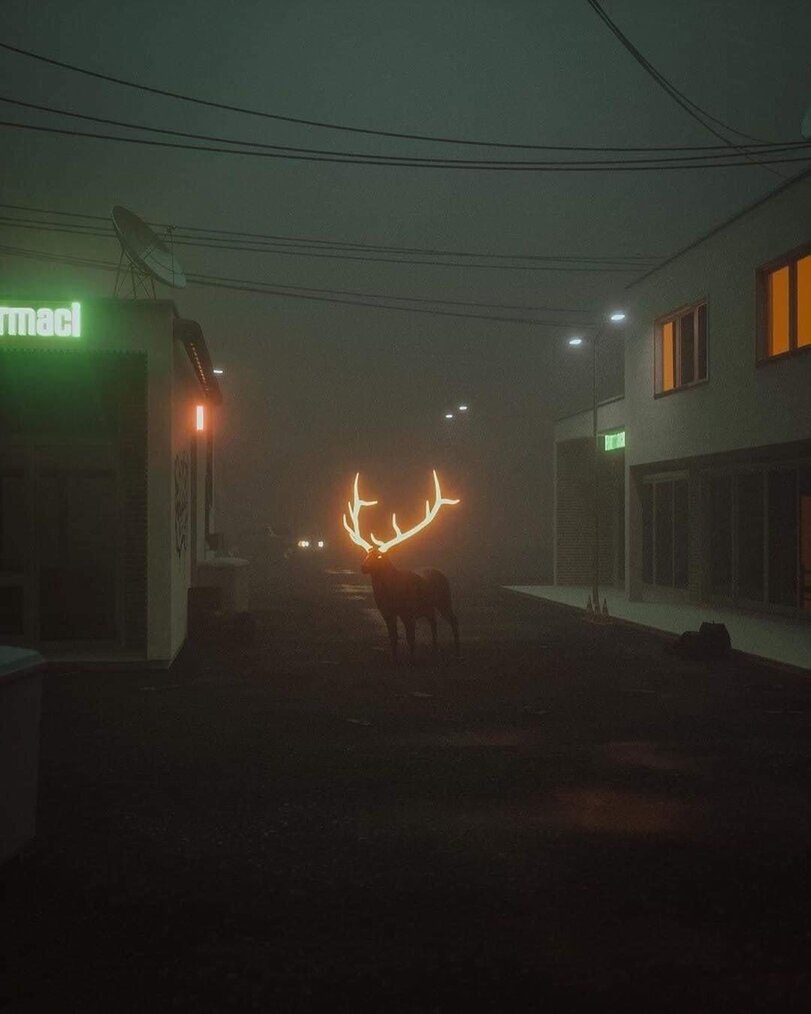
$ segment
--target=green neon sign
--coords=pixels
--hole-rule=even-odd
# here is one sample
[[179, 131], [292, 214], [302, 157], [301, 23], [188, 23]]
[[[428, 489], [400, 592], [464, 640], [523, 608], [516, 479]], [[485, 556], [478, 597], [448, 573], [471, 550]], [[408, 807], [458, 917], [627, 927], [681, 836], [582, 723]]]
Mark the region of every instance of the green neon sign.
[[68, 306], [16, 306], [0, 305], [0, 337], [54, 338], [81, 338], [81, 303], [73, 302]]
[[625, 448], [625, 431], [623, 430], [618, 432], [608, 434], [604, 434], [604, 450], [609, 451]]

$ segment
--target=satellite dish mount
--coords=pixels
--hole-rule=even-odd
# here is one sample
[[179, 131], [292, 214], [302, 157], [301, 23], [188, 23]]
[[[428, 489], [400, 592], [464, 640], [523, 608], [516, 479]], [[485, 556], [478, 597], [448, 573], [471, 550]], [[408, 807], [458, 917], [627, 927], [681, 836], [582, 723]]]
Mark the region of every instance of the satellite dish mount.
[[125, 296], [128, 289], [133, 299], [141, 297], [156, 299], [155, 280], [175, 288], [181, 288], [186, 286], [186, 277], [172, 249], [172, 229], [169, 227], [169, 246], [138, 216], [122, 206], [114, 206], [112, 213], [112, 220], [121, 248], [114, 288], [114, 296]]

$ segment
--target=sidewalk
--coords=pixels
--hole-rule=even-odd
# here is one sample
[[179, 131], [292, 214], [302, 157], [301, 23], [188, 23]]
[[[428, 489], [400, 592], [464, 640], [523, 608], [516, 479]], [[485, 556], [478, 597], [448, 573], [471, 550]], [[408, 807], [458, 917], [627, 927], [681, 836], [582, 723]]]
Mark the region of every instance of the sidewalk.
[[[644, 602], [628, 601], [623, 591], [612, 588], [601, 589], [601, 595], [606, 598], [609, 612], [613, 617], [656, 630], [677, 634], [689, 629], [697, 630], [701, 622], [720, 622], [726, 624], [734, 649], [758, 657], [811, 671], [811, 623], [781, 617], [752, 614], [713, 605]], [[508, 590], [569, 606], [583, 609], [592, 589], [586, 586], [506, 586]]]

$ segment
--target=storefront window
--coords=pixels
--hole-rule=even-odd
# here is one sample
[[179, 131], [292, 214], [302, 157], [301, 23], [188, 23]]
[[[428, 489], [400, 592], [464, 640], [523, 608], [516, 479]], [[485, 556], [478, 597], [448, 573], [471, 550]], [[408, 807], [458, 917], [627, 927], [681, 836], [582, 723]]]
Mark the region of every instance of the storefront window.
[[648, 584], [664, 587], [686, 588], [688, 583], [688, 506], [687, 479], [680, 478], [655, 480], [643, 483], [642, 489], [643, 581]]

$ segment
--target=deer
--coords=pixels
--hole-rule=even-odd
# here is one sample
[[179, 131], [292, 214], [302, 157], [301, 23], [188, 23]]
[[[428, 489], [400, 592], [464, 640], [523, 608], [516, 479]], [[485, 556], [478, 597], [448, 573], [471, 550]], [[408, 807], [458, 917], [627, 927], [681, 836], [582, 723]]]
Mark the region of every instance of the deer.
[[359, 492], [359, 473], [355, 475], [353, 503], [347, 504], [350, 521], [343, 514], [343, 525], [353, 542], [367, 553], [361, 567], [361, 572], [370, 576], [375, 603], [387, 626], [393, 661], [397, 660], [398, 636], [397, 619], [401, 620], [404, 626], [410, 661], [414, 661], [416, 619], [427, 618], [431, 628], [433, 651], [437, 651], [437, 611], [448, 622], [453, 632], [455, 656], [459, 658], [459, 636], [457, 619], [452, 609], [450, 585], [447, 577], [437, 569], [426, 569], [419, 573], [397, 569], [388, 556], [389, 550], [412, 537], [431, 523], [443, 505], [454, 505], [461, 501], [443, 497], [437, 473], [433, 470], [435, 501], [433, 506], [426, 500], [424, 518], [410, 529], [402, 531], [397, 523], [396, 514], [392, 514], [392, 525], [395, 535], [387, 541], [380, 540], [371, 532], [369, 542], [360, 534], [359, 519], [360, 511], [365, 507], [375, 506], [379, 501], [362, 499]]

